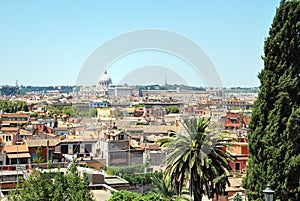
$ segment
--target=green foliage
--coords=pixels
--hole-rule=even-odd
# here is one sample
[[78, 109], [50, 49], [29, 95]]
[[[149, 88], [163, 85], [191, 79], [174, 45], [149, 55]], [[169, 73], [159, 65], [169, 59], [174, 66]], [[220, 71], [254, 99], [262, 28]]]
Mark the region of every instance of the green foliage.
[[2, 110], [3, 112], [8, 113], [13, 113], [18, 111], [22, 111], [27, 112], [29, 111], [28, 107], [26, 103], [22, 101], [16, 101], [16, 102], [14, 101], [0, 100], [0, 111]]
[[38, 113], [35, 112], [35, 113], [30, 114], [30, 117], [38, 117]]
[[107, 201], [167, 201], [165, 200], [160, 198], [159, 195], [158, 195], [151, 193], [143, 194], [139, 194], [132, 192], [124, 190], [120, 190], [122, 191], [114, 192], [111, 198]]
[[137, 104], [133, 106], [136, 108], [142, 108], [146, 105], [142, 104]]
[[60, 107], [47, 106], [47, 111], [49, 112], [49, 116], [53, 118], [61, 115], [62, 113], [61, 112], [62, 108]]
[[263, 200], [263, 196], [262, 192], [266, 187], [269, 182], [273, 190], [275, 190], [275, 198], [282, 200], [300, 200], [299, 193], [300, 163], [300, 97], [300, 40], [299, 36], [300, 30], [300, 1], [292, 0], [287, 1], [281, 1], [279, 8], [278, 8], [264, 46], [264, 69], [259, 73], [259, 77], [261, 84], [259, 88], [258, 98], [255, 102], [252, 116], [249, 128], [250, 132], [248, 136], [249, 144], [249, 165], [246, 179], [244, 183], [249, 200]]
[[174, 84], [175, 85], [170, 85], [168, 84], [167, 86], [153, 85], [146, 85], [140, 86], [142, 85], [136, 85], [135, 88], [141, 90], [178, 90], [178, 88], [181, 90], [188, 90], [188, 91], [190, 90], [205, 91], [205, 88], [199, 87], [190, 86]]
[[233, 201], [242, 201], [242, 196], [238, 193], [237, 192], [234, 196]]
[[66, 115], [70, 117], [96, 117], [97, 115], [97, 109], [95, 108], [91, 108], [82, 110], [75, 106], [58, 106], [54, 107], [52, 106], [48, 106], [47, 109], [50, 114], [50, 118], [51, 117]]
[[145, 185], [148, 184], [153, 184], [153, 178], [161, 178], [163, 177], [163, 173], [161, 172], [150, 172], [150, 173], [132, 174], [126, 174], [122, 175], [122, 178], [128, 181], [130, 185], [134, 185], [141, 184]]
[[36, 151], [36, 157], [34, 157], [32, 161], [34, 162], [32, 163], [38, 163], [39, 164], [45, 161], [44, 160], [42, 157], [41, 152], [41, 147], [38, 147]]
[[128, 174], [143, 173], [145, 169], [145, 166], [143, 165], [133, 165], [131, 166], [125, 166], [121, 167], [117, 166], [106, 167], [106, 173], [110, 175], [120, 175], [120, 173], [124, 174]]
[[65, 174], [59, 172], [47, 173], [37, 171], [29, 176], [29, 179], [22, 184], [19, 189], [12, 190], [9, 192], [8, 199], [13, 201], [17, 200], [28, 201], [36, 200], [45, 201], [55, 201], [59, 200], [78, 201], [78, 200], [85, 201], [89, 201], [94, 200], [92, 195], [89, 189], [89, 182], [85, 176], [83, 179], [78, 178], [76, 166], [73, 164], [66, 174]]
[[166, 107], [166, 110], [167, 114], [172, 113], [179, 113], [180, 111], [178, 106], [170, 106]]
[[97, 108], [82, 109], [82, 111], [80, 108], [73, 106], [72, 109], [73, 109], [73, 113], [72, 117], [96, 117], [97, 115]]
[[20, 92], [18, 87], [16, 86], [12, 86], [4, 85], [6, 86], [1, 86], [0, 91], [0, 95], [6, 95], [6, 96], [19, 94], [19, 92]]
[[177, 195], [181, 195], [184, 182], [190, 182], [190, 190], [193, 194], [194, 200], [201, 200], [204, 194], [211, 198], [216, 194], [217, 196], [224, 194], [226, 184], [229, 184], [227, 172], [231, 169], [227, 161], [231, 160], [231, 156], [224, 150], [229, 145], [217, 134], [208, 132], [209, 124], [210, 123], [209, 119], [201, 118], [197, 119], [193, 118], [194, 119], [185, 119], [182, 124], [186, 132], [174, 134], [167, 143], [163, 144], [170, 150], [165, 160], [166, 169], [164, 173], [164, 177], [165, 179], [169, 177], [172, 182], [172, 187], [176, 190]]
[[156, 187], [150, 191], [153, 192], [158, 195], [159, 195], [160, 198], [165, 200], [168, 201], [172, 201], [176, 200], [177, 201], [182, 200], [186, 200], [186, 201], [190, 200], [189, 197], [189, 193], [186, 191], [182, 192], [182, 195], [178, 196], [177, 196], [176, 192], [172, 186], [172, 181], [171, 181], [169, 176], [166, 176], [164, 180], [162, 177], [153, 176], [152, 180], [152, 184]]
[[73, 107], [71, 106], [64, 106], [61, 111], [62, 113], [62, 114], [66, 115], [70, 117], [74, 117], [73, 111]]

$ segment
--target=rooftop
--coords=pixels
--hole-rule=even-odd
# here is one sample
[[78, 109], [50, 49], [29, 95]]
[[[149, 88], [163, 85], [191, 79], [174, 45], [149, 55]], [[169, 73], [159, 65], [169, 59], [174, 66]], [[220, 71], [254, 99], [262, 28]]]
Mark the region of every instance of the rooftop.
[[7, 145], [3, 148], [6, 153], [16, 153], [27, 152], [29, 151], [27, 146], [25, 145]]
[[38, 147], [42, 146], [46, 147], [47, 146], [47, 142], [49, 142], [49, 145], [48, 146], [52, 147], [57, 145], [62, 141], [59, 139], [35, 139], [33, 140], [25, 140], [25, 144], [26, 143], [28, 147]]
[[98, 201], [105, 201], [110, 200], [108, 199], [112, 196], [111, 193], [105, 190], [93, 190], [91, 191], [94, 196], [95, 200]]

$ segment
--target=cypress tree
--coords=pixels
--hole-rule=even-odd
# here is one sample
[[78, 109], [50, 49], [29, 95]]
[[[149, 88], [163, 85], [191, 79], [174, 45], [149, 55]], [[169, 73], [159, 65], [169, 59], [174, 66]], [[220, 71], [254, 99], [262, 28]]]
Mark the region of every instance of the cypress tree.
[[249, 200], [263, 200], [263, 196], [262, 192], [269, 182], [275, 193], [276, 199], [287, 201], [288, 200], [300, 200], [299, 190], [300, 174], [300, 80], [299, 76], [300, 72], [300, 1], [296, 0], [286, 0], [281, 2], [278, 8], [271, 27], [269, 31], [269, 35], [265, 41], [263, 61], [264, 61], [264, 67], [258, 76], [261, 83], [259, 90], [258, 97], [254, 104], [253, 112], [249, 128], [249, 158], [247, 174], [244, 184], [247, 194]]

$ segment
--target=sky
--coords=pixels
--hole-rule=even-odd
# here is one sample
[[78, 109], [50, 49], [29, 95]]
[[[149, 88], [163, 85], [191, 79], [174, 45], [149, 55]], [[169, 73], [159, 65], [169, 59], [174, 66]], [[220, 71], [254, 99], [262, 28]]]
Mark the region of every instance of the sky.
[[[249, 1], [231, 0], [227, 1], [219, 0], [197, 0], [193, 1], [163, 0], [142, 1], [138, 0], [82, 1], [65, 0], [41, 1], [18, 1], [0, 0], [0, 85], [15, 85], [16, 81], [19, 85], [44, 86], [75, 85], [78, 77], [85, 62], [94, 51], [106, 42], [126, 33], [138, 30], [148, 29], [167, 30], [181, 35], [197, 44], [206, 54], [212, 62], [221, 79], [223, 86], [228, 87], [257, 87], [260, 83], [257, 76], [263, 67], [261, 56], [263, 55], [263, 46], [280, 0], [267, 0], [263, 1], [255, 0]], [[141, 77], [141, 73], [146, 74], [144, 84], [149, 82], [161, 84], [166, 80], [171, 84], [183, 81], [190, 85], [205, 86], [205, 80], [196, 74], [190, 64], [183, 59], [167, 52], [154, 50], [142, 50], [144, 51], [131, 52], [116, 59], [109, 66], [99, 67], [99, 72], [106, 68], [114, 84], [118, 84], [125, 80], [128, 82], [136, 80]]]

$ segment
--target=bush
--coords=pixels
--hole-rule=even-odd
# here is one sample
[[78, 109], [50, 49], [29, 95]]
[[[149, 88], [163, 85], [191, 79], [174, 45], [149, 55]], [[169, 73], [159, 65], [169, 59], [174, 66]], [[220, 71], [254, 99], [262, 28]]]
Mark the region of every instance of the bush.
[[163, 173], [161, 172], [151, 172], [151, 173], [133, 174], [125, 174], [121, 177], [124, 179], [128, 181], [131, 186], [136, 185], [143, 184], [141, 185], [153, 184], [153, 178], [163, 178]]
[[153, 193], [143, 194], [139, 194], [132, 192], [124, 190], [120, 190], [122, 191], [114, 192], [111, 198], [108, 201], [143, 201], [164, 201], [164, 200], [160, 198], [160, 196]]
[[131, 166], [117, 167], [118, 166], [107, 167], [106, 172], [107, 174], [114, 175], [118, 175], [116, 176], [120, 175], [120, 173], [124, 174], [128, 174], [143, 173], [145, 168], [145, 166], [143, 165], [133, 165], [135, 166]]

